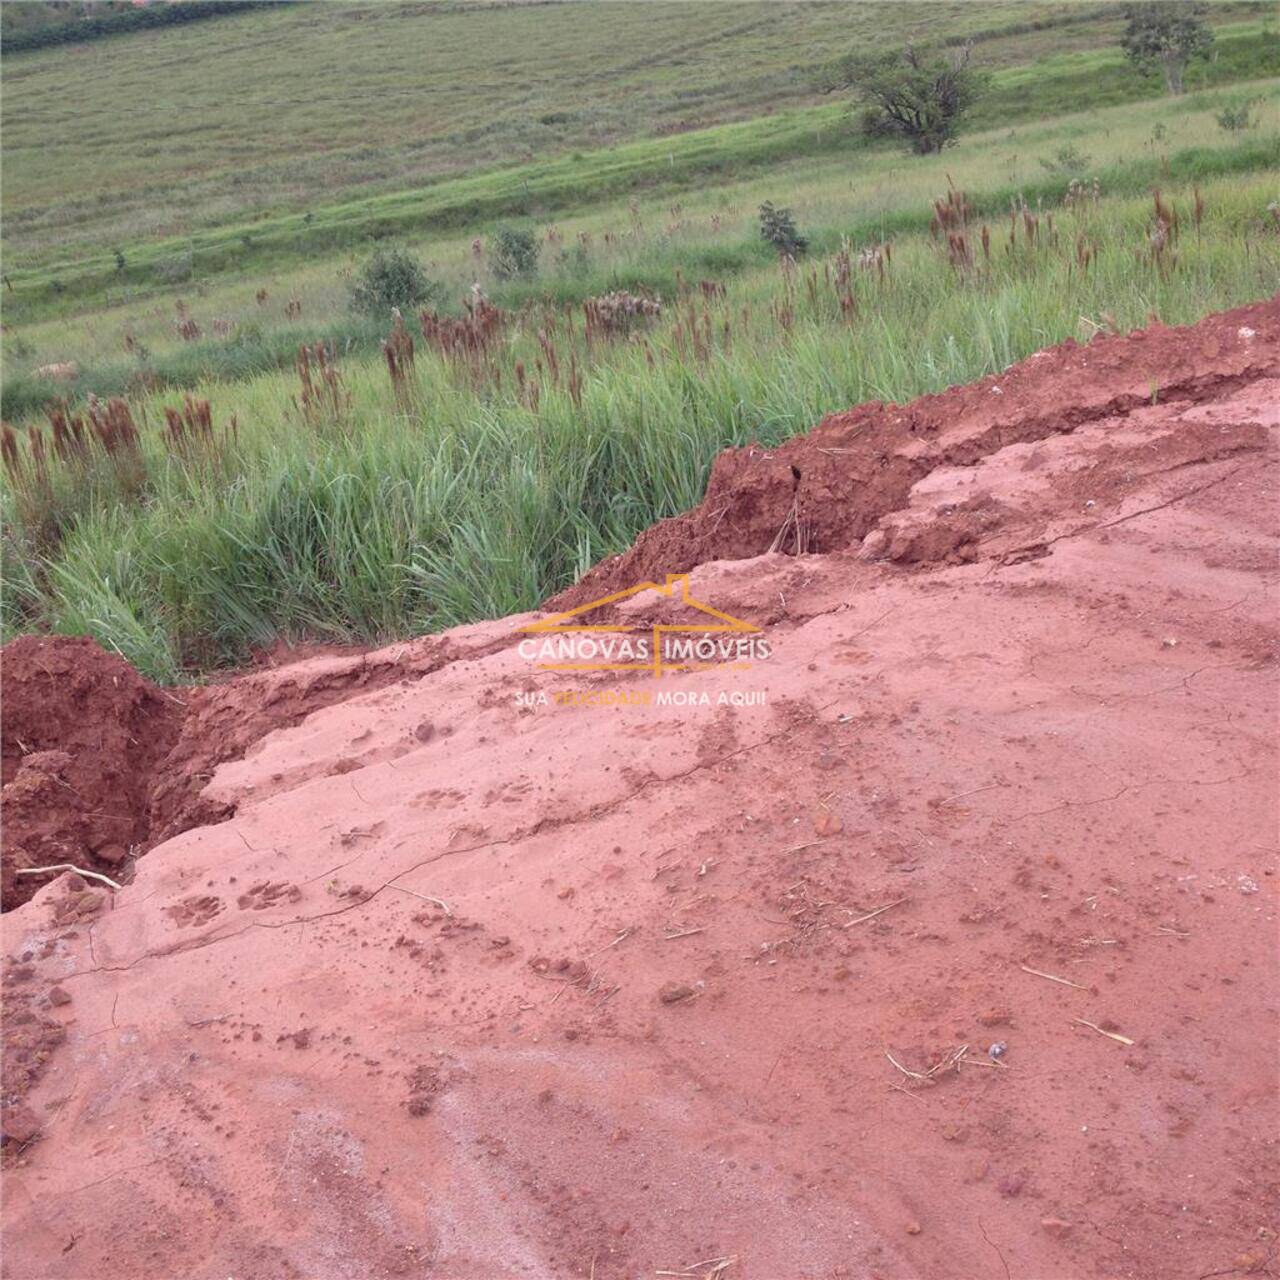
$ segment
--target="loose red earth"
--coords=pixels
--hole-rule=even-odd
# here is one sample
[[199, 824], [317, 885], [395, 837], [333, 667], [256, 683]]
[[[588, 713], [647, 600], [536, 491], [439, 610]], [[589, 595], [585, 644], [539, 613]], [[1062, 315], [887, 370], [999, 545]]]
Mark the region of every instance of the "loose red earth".
[[[557, 609], [687, 569], [695, 597], [763, 626], [774, 654], [752, 667], [667, 675], [542, 673], [519, 654], [519, 617], [362, 654], [317, 654], [197, 690], [157, 690], [86, 641], [24, 638], [4, 651], [5, 899], [5, 1018], [3, 1275], [33, 1277], [688, 1277], [1062, 1280], [1267, 1275], [1280, 1271], [1277, 1143], [1276, 436], [1280, 426], [1280, 303], [1274, 300], [1196, 325], [1057, 348], [1000, 375], [904, 407], [865, 405], [778, 449], [726, 453], [698, 510], [656, 528], [552, 604]], [[684, 621], [679, 605], [648, 591], [613, 609], [614, 620]], [[119, 892], [69, 874], [16, 877], [17, 868], [65, 861], [123, 882]], [[619, 705], [539, 704], [537, 693], [631, 694]], [[693, 705], [641, 704], [661, 688]]]

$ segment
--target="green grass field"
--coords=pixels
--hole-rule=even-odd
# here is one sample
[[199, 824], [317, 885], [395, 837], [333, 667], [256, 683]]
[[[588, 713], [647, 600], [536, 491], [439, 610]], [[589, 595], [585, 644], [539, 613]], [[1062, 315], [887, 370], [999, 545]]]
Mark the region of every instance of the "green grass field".
[[[477, 278], [496, 301], [509, 305], [549, 294], [561, 301], [577, 301], [614, 287], [644, 285], [670, 293], [677, 271], [722, 277], [761, 263], [768, 256], [756, 233], [755, 210], [764, 199], [785, 200], [820, 244], [833, 245], [841, 235], [865, 236], [922, 227], [937, 184], [937, 169], [894, 150], [844, 148], [745, 168], [744, 176], [637, 200], [579, 198], [579, 207], [538, 225], [555, 228], [574, 250], [569, 254], [547, 251], [534, 286], [503, 286], [472, 253], [473, 240], [491, 224], [477, 222], [462, 232], [405, 237], [453, 299], [461, 296]], [[372, 242], [343, 252], [271, 258], [258, 270], [240, 264], [185, 284], [122, 287], [120, 301], [96, 306], [66, 304], [61, 315], [24, 321], [21, 302], [6, 305], [10, 328], [3, 337], [6, 415], [21, 418], [49, 398], [51, 384], [33, 373], [41, 366], [75, 359], [82, 371], [70, 390], [115, 395], [142, 381], [184, 388], [215, 374], [232, 377], [290, 364], [299, 341], [320, 337], [375, 351], [382, 330], [348, 314], [348, 281]], [[1248, 81], [1174, 101], [1160, 97], [970, 134], [946, 154], [946, 171], [999, 208], [1014, 195], [1057, 200], [1069, 177], [1048, 168], [1066, 147], [1080, 163], [1078, 177], [1099, 178], [1109, 194], [1141, 191], [1156, 183], [1280, 165], [1280, 86], [1274, 81]], [[1218, 112], [1245, 99], [1254, 103], [1256, 126], [1233, 141], [1217, 125]], [[180, 299], [199, 323], [201, 340], [186, 343], [178, 337], [176, 304]], [[1101, 55], [1074, 55], [1054, 61], [1070, 66]], [[302, 312], [295, 320], [284, 313], [294, 299]], [[726, 126], [721, 132], [750, 131], [757, 125]]]
[[[6, 127], [6, 160], [5, 207], [6, 310], [16, 322], [131, 296], [153, 296], [232, 272], [263, 271], [366, 245], [373, 239], [410, 234], [447, 234], [510, 216], [553, 217], [605, 200], [716, 185], [799, 158], [846, 157], [865, 147], [853, 128], [849, 104], [839, 97], [820, 106], [786, 107], [786, 94], [773, 97], [766, 116], [582, 152], [547, 146], [547, 156], [492, 170], [475, 158], [465, 177], [435, 177], [427, 186], [408, 185], [413, 171], [379, 159], [383, 182], [349, 182], [333, 172], [317, 179], [317, 200], [259, 209], [246, 220], [226, 187], [265, 189], [249, 169], [233, 169], [219, 188], [206, 190], [203, 177], [176, 185], [188, 214], [138, 226], [116, 222], [121, 200], [108, 186], [68, 211], [48, 197], [20, 205], [25, 151], [13, 142], [23, 131]], [[1049, 29], [1061, 47], [1079, 43], [1078, 32], [1110, 44], [1092, 52], [1047, 53], [1033, 65], [996, 69], [994, 89], [975, 111], [970, 127], [1062, 115], [1087, 100], [1094, 107], [1161, 96], [1159, 77], [1134, 75], [1114, 46], [1115, 24], [1082, 21], [1098, 10], [1079, 7], [1079, 21]], [[1188, 79], [1192, 88], [1234, 83], [1280, 73], [1280, 31], [1267, 14], [1263, 20], [1221, 24], [1213, 62], [1194, 64]], [[41, 176], [55, 168], [58, 149], [32, 147], [32, 163]], [[167, 193], [140, 186], [140, 197], [149, 214], [163, 209]], [[255, 13], [201, 30], [272, 20], [281, 15]], [[979, 45], [983, 60], [995, 58], [1007, 38]], [[814, 97], [808, 76], [794, 72], [806, 100]], [[94, 156], [112, 152], [106, 137], [94, 138]], [[1042, 14], [1039, 5], [1019, 5], [1012, 13]], [[903, 5], [893, 11], [902, 23], [915, 10]], [[845, 4], [840, 11], [860, 15], [866, 6]], [[988, 12], [988, 6], [960, 6], [965, 13]], [[274, 141], [292, 152], [294, 142], [278, 137]], [[382, 126], [376, 113], [364, 131]], [[367, 195], [369, 186], [395, 189]], [[825, 5], [799, 5], [805, 14]], [[147, 173], [164, 168], [146, 160]], [[70, 169], [60, 182], [75, 184]], [[194, 38], [190, 29], [169, 34]], [[343, 191], [361, 192], [335, 202]], [[712, 4], [715, 14], [731, 6]]]
[[[306, 4], [123, 38], [11, 56], [4, 66], [4, 244], [15, 266], [47, 262], [87, 248], [183, 234], [272, 212], [304, 210], [359, 193], [398, 191], [489, 169], [767, 114], [814, 102], [813, 68], [871, 42], [993, 33], [981, 46], [983, 62], [996, 67], [1027, 63], [1035, 55], [1114, 45], [1119, 24], [1113, 7], [1004, 0], [885, 3], [670, 2], [637, 4]], [[1000, 38], [1001, 30], [1057, 20], [1049, 30]], [[1215, 20], [1236, 21], [1247, 6], [1224, 5]]]
[[[899, 400], [990, 372], [1060, 338], [1141, 324], [1152, 312], [1173, 323], [1269, 293], [1280, 279], [1280, 240], [1265, 209], [1276, 184], [1268, 175], [1214, 180], [1203, 185], [1204, 225], [1192, 231], [1190, 193], [1170, 193], [1185, 223], [1176, 265], [1164, 271], [1146, 259], [1152, 201], [1141, 196], [1055, 210], [1057, 241], [1004, 248], [1006, 218], [997, 222], [994, 260], [958, 272], [926, 234], [897, 237], [887, 279], [866, 272], [855, 279], [856, 316], [846, 320], [827, 277], [833, 263], [814, 260], [791, 285], [775, 265], [744, 271], [714, 305], [672, 306], [644, 340], [586, 349], [578, 314], [547, 307], [517, 318], [482, 374], [422, 350], [408, 396], [397, 397], [379, 360], [338, 361], [346, 400], [331, 413], [305, 414], [296, 376], [283, 372], [201, 387], [221, 434], [234, 414], [238, 435], [186, 452], [167, 446], [159, 427], [166, 396], [137, 398], [141, 453], [52, 465], [49, 485], [10, 489], [11, 534], [5, 538], [8, 625], [91, 633], [157, 677], [234, 662], [276, 637], [381, 640], [530, 607], [602, 556], [624, 548], [645, 525], [697, 503], [713, 456], [725, 444], [783, 439], [833, 409], [871, 397]], [[554, 379], [539, 331], [550, 336], [561, 373]], [[1081, 236], [1098, 254], [1088, 269], [1076, 257]], [[571, 357], [582, 371], [579, 389], [570, 386]]]
[[[4, 416], [19, 423], [3, 491], [3, 627], [88, 633], [165, 680], [237, 662], [279, 636], [372, 642], [529, 607], [656, 520], [697, 503], [715, 452], [729, 444], [780, 440], [863, 398], [903, 399], [993, 371], [1053, 341], [1142, 324], [1152, 312], [1171, 324], [1275, 292], [1280, 283], [1280, 40], [1269, 12], [1221, 5], [1215, 59], [1188, 78], [1194, 92], [1173, 100], [1119, 59], [1115, 11], [1039, 4], [895, 6], [727, 4], [641, 7], [585, 5], [322, 7], [260, 12], [4, 58]], [[984, 31], [994, 84], [957, 146], [925, 160], [855, 138], [846, 101], [816, 101], [800, 69], [845, 52], [880, 22], [904, 39], [926, 23], [937, 39]], [[459, 298], [479, 284], [506, 319], [475, 360], [451, 359], [419, 335], [411, 377], [396, 388], [377, 349], [389, 322], [350, 314], [349, 282], [376, 241], [391, 234], [421, 257], [457, 315]], [[139, 439], [56, 451], [42, 408], [59, 392], [83, 415], [86, 395], [123, 396]], [[662, 316], [610, 341], [584, 333], [582, 302], [617, 287], [661, 295]], [[531, 281], [496, 279], [487, 256], [495, 224], [516, 215], [538, 234], [540, 267]], [[971, 261], [957, 265], [928, 233], [933, 201], [952, 184], [969, 192]], [[791, 274], [757, 235], [756, 209], [764, 199], [791, 206], [812, 250]], [[331, 341], [339, 369], [332, 399], [309, 405], [293, 365], [300, 342]], [[124, 111], [152, 71], [192, 108], [192, 125]], [[210, 405], [212, 434], [179, 444], [164, 424], [187, 390]], [[1174, 248], [1153, 256], [1154, 187], [1180, 212]], [[75, 101], [55, 90], [92, 51], [108, 70]], [[1228, 133], [1216, 117], [1247, 100], [1253, 127]], [[891, 243], [888, 269], [862, 269], [858, 253]], [[79, 370], [69, 382], [51, 383], [38, 366], [70, 360]], [[337, 71], [363, 88], [358, 110], [335, 88]], [[1026, 205], [1037, 233], [1020, 217], [1010, 245], [1010, 204]], [[217, 60], [217, 73], [178, 79], [198, 59]], [[990, 260], [977, 249], [983, 224], [994, 234]], [[525, 137], [530, 117], [558, 117]], [[1073, 178], [1090, 194], [1067, 200]]]

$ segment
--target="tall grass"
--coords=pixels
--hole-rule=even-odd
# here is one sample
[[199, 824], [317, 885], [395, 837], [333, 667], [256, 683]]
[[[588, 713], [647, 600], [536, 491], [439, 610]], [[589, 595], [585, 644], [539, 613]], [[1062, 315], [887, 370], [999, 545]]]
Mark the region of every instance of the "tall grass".
[[[886, 157], [861, 165], [853, 192], [843, 165], [810, 166], [799, 182], [791, 171], [768, 181], [796, 192], [798, 214], [816, 252], [833, 252], [844, 236], [860, 242], [926, 229], [930, 215], [928, 195], [951, 174], [964, 183], [982, 174], [990, 185], [972, 197], [979, 212], [998, 217], [1013, 198], [1052, 204], [1061, 199], [1067, 177], [1046, 173], [1037, 158], [1076, 138], [1089, 147], [1087, 174], [1110, 196], [1280, 166], [1280, 87], [1265, 97], [1267, 127], [1227, 146], [1213, 117], [1221, 99], [1203, 95], [1168, 128], [1173, 137], [1193, 144], [1158, 150], [1149, 144], [1149, 133], [1167, 117], [1157, 107], [1130, 108], [968, 139], [943, 157], [905, 168], [899, 159]], [[189, 388], [215, 377], [232, 380], [292, 365], [299, 343], [324, 338], [344, 353], [377, 351], [385, 327], [346, 312], [348, 265], [334, 261], [274, 280], [270, 291], [251, 281], [194, 293], [190, 314], [230, 328], [229, 336], [180, 340], [171, 309], [141, 304], [67, 321], [14, 327], [4, 337], [6, 360], [2, 394], [5, 417], [15, 420], [37, 411], [56, 394], [122, 395], [143, 386]], [[545, 229], [544, 269], [535, 280], [503, 281], [476, 263], [469, 236], [424, 247], [436, 274], [453, 294], [462, 294], [479, 273], [497, 301], [510, 308], [547, 299], [570, 305], [615, 289], [647, 289], [671, 297], [680, 277], [726, 279], [767, 264], [771, 251], [759, 236], [754, 209], [772, 188], [758, 180], [719, 189], [720, 199], [637, 202], [559, 221]], [[36, 371], [41, 364], [75, 358], [77, 374], [57, 385]], [[137, 342], [144, 343], [145, 357], [124, 352]], [[302, 309], [302, 320], [287, 313], [294, 304]]]
[[512, 317], [485, 373], [419, 340], [407, 388], [394, 388], [382, 358], [340, 361], [341, 391], [323, 412], [304, 413], [296, 373], [275, 373], [199, 389], [212, 400], [217, 444], [205, 450], [176, 449], [160, 424], [174, 396], [142, 396], [136, 403], [145, 485], [129, 491], [108, 462], [49, 466], [54, 528], [23, 514], [20, 487], [9, 481], [4, 492], [4, 624], [92, 634], [159, 679], [242, 660], [250, 647], [282, 637], [377, 641], [530, 607], [659, 518], [697, 504], [714, 455], [728, 444], [781, 441], [834, 410], [868, 398], [901, 400], [994, 371], [1060, 338], [1143, 324], [1153, 312], [1172, 324], [1273, 292], [1280, 278], [1280, 241], [1266, 208], [1274, 184], [1259, 177], [1206, 184], [1199, 226], [1191, 191], [1164, 192], [1164, 209], [1177, 209], [1181, 234], [1165, 257], [1152, 255], [1155, 208], [1150, 198], [1093, 202], [1039, 212], [1034, 238], [1020, 215], [1014, 247], [1006, 249], [1009, 217], [991, 223], [991, 259], [981, 252], [980, 215], [964, 229], [968, 250], [922, 234], [896, 239], [887, 271], [816, 256], [793, 270], [770, 264], [742, 274], [719, 296], [692, 287], [628, 339], [588, 341], [579, 309], [538, 306]]

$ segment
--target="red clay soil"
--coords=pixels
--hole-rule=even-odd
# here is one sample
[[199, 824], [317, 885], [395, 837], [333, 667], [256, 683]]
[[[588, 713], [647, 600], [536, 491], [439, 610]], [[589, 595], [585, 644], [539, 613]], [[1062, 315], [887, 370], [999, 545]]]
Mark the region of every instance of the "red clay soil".
[[[1273, 301], [1185, 329], [1060, 348], [985, 382], [905, 407], [865, 406], [778, 450], [727, 454], [699, 511], [659, 527], [564, 600], [691, 566], [690, 596], [762, 626], [773, 653], [752, 665], [667, 674], [543, 672], [519, 649], [527, 614], [359, 655], [319, 655], [196, 691], [163, 760], [143, 759], [149, 855], [119, 867], [119, 893], [63, 875], [0, 920], [5, 970], [3, 1275], [14, 1279], [252, 1278], [713, 1276], [717, 1280], [1104, 1280], [1273, 1275], [1280, 1270], [1276, 750], [1280, 307]], [[629, 623], [693, 621], [679, 599], [645, 590], [613, 611]], [[100, 767], [87, 737], [20, 747], [68, 753], [65, 781]], [[141, 682], [119, 710], [153, 706]]]
[[146, 681], [122, 658], [107, 653], [89, 638], [24, 636], [5, 646], [0, 658], [3, 674], [3, 715], [0, 721], [3, 762], [3, 850], [0, 856], [4, 910], [28, 900], [43, 882], [36, 876], [16, 876], [17, 868], [69, 863], [113, 874], [147, 835], [147, 807], [153, 769], [175, 741], [183, 702]]
[[455, 652], [446, 637], [418, 643], [410, 663], [393, 649], [364, 661], [359, 650], [310, 646], [305, 659], [280, 648], [263, 657], [264, 670], [203, 687], [163, 690], [139, 675], [128, 663], [83, 637], [23, 636], [0, 649], [4, 702], [0, 733], [3, 743], [3, 827], [0, 850], [4, 911], [30, 899], [45, 880], [16, 874], [18, 868], [69, 864], [117, 879], [130, 875], [133, 861], [159, 843], [194, 826], [228, 819], [235, 809], [201, 794], [214, 769], [225, 760], [238, 759], [266, 733], [295, 725], [317, 709], [452, 662]]

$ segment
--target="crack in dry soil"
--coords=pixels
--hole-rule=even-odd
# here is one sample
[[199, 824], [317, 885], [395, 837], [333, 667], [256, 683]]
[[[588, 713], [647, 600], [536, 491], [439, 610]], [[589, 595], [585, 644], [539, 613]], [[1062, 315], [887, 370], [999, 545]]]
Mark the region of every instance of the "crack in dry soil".
[[[993, 568], [1020, 562], [1012, 557], [1018, 557], [1022, 560], [1037, 558], [1059, 542], [1110, 529], [1164, 509], [1208, 491], [1246, 471], [1249, 464], [1244, 464], [1205, 483], [1187, 490], [1157, 504], [1102, 522], [1092, 523], [1045, 540], [1024, 544], [1004, 552], [993, 558]], [[1159, 474], [1166, 474], [1188, 467], [1210, 465], [1236, 453], [1245, 452], [1262, 452], [1263, 445], [1245, 445], [1212, 457], [1203, 457], [1185, 461]], [[1269, 466], [1275, 464], [1262, 458], [1262, 465]]]

